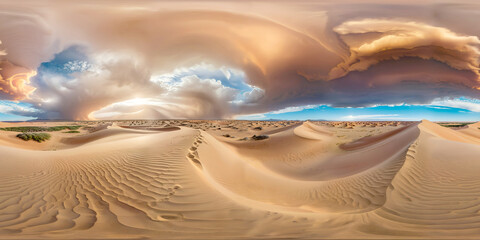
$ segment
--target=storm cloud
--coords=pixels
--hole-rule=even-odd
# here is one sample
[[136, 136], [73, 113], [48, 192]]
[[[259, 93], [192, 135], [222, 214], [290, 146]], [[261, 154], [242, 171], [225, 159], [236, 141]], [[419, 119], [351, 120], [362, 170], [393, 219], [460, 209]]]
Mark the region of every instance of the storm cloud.
[[[0, 5], [0, 21], [1, 59], [0, 98], [28, 102], [38, 108], [38, 117], [72, 119], [112, 118], [230, 118], [237, 115], [269, 112], [291, 107], [316, 104], [344, 107], [360, 107], [381, 104], [427, 104], [439, 98], [469, 97], [478, 99], [480, 94], [479, 70], [480, 42], [478, 35], [480, 31], [472, 19], [480, 13], [478, 5], [458, 4], [433, 4], [399, 3], [383, 4], [372, 2], [358, 7], [353, 3], [295, 1], [278, 3], [268, 2], [255, 3], [224, 1], [201, 2], [115, 1], [93, 2], [35, 1], [20, 4], [14, 1], [3, 1]], [[156, 76], [172, 73], [180, 69], [188, 69], [200, 63], [207, 63], [224, 72], [222, 79], [200, 76], [195, 73], [177, 78], [173, 75], [168, 84], [155, 81]], [[82, 46], [85, 59], [64, 63], [68, 72], [42, 72], [42, 64], [54, 61], [57, 55], [71, 46]], [[238, 87], [226, 69], [235, 69], [244, 73], [243, 88]]]

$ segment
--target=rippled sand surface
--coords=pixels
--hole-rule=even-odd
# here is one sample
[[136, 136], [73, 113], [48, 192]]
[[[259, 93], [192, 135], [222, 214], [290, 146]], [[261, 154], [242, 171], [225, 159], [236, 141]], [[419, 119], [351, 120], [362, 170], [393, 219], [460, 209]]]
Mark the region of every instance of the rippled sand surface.
[[[268, 238], [381, 238], [436, 238], [480, 238], [480, 123], [460, 129], [450, 129], [428, 121], [415, 122], [303, 122], [197, 121], [118, 121], [114, 122], [76, 122], [85, 126], [76, 135], [53, 131], [51, 140], [42, 143], [26, 142], [15, 137], [16, 133], [0, 130], [0, 238], [58, 238], [97, 238], [205, 239]], [[42, 125], [63, 125], [67, 123], [0, 123], [0, 127]], [[264, 135], [269, 137], [262, 140], [251, 139], [253, 135]]]

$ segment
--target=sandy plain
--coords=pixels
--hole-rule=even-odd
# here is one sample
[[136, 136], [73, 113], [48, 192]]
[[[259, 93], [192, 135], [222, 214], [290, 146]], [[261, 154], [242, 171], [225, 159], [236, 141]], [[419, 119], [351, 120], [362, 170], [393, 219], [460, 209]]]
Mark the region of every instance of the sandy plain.
[[225, 239], [334, 238], [455, 239], [480, 239], [480, 122], [463, 127], [449, 128], [426, 120], [419, 122], [228, 121], [131, 120], [129, 121], [0, 123], [0, 127], [82, 125], [78, 133], [51, 132], [51, 139], [41, 143], [16, 138], [18, 132], [0, 131], [0, 238], [115, 239]]

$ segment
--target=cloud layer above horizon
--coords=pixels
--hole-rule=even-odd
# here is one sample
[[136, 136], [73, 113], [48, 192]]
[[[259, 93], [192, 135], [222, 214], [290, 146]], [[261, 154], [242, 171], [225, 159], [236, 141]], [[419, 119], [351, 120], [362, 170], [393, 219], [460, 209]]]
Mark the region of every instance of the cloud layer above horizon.
[[28, 111], [14, 110], [17, 115], [46, 119], [115, 119], [160, 118], [215, 119], [269, 113], [282, 113], [289, 109], [315, 109], [311, 106], [348, 107], [365, 107], [406, 104], [419, 105], [445, 103], [446, 107], [458, 98], [472, 99], [469, 106], [480, 99], [479, 59], [480, 55], [480, 26], [476, 23], [480, 16], [480, 5], [473, 2], [416, 3], [394, 2], [386, 3], [346, 1], [325, 2], [299, 1], [282, 2], [204, 1], [90, 1], [72, 2], [43, 0], [22, 2], [6, 0], [0, 4], [0, 100], [19, 101], [29, 105]]

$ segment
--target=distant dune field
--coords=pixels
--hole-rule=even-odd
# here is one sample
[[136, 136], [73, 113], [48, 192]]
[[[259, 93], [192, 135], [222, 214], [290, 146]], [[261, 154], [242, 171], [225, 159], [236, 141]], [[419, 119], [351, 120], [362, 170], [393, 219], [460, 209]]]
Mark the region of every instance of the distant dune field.
[[[445, 127], [429, 121], [415, 122], [217, 121], [132, 121], [126, 121], [78, 122], [40, 122], [0, 123], [0, 161], [0, 238], [39, 239], [51, 238], [118, 239], [241, 239], [246, 238], [265, 239], [374, 238], [479, 239], [480, 232], [480, 122], [457, 128]], [[50, 139], [43, 142], [25, 141], [15, 136], [20, 132], [4, 130], [8, 128], [26, 126], [70, 126], [80, 126], [77, 131], [50, 131]]]

